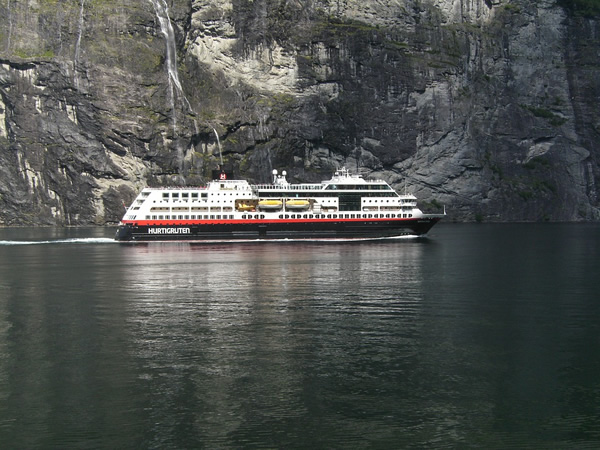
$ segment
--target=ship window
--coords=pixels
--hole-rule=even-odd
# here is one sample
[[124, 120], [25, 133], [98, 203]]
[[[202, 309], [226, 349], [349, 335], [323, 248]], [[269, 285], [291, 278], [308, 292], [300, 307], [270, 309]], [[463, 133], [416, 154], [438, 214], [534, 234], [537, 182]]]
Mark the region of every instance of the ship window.
[[185, 199], [189, 198], [189, 193], [185, 192], [181, 194], [182, 198]]
[[146, 215], [145, 218], [146, 220], [150, 220], [151, 217], [148, 215]]
[[201, 198], [207, 198], [208, 194], [206, 193], [201, 193]]
[[179, 192], [173, 192], [172, 194], [171, 192], [171, 197], [174, 198], [179, 198]]
[[408, 215], [410, 219], [411, 218], [414, 216], [411, 214]]
[[328, 213], [327, 218], [331, 218], [332, 216], [333, 215], [329, 214]]
[[163, 199], [168, 199], [169, 197], [169, 193], [163, 193], [162, 196]]
[[192, 193], [191, 196], [192, 199], [197, 199], [198, 197], [198, 193]]
[[152, 217], [153, 220], [156, 220], [157, 218], [156, 214], [155, 216], [154, 214]]
[[284, 218], [283, 217], [283, 215], [281, 214], [277, 217], [280, 219]]
[[214, 215], [210, 215], [210, 219], [213, 219], [214, 221], [215, 217]]
[[287, 213], [285, 216], [285, 219], [288, 219], [289, 217], [289, 216]]

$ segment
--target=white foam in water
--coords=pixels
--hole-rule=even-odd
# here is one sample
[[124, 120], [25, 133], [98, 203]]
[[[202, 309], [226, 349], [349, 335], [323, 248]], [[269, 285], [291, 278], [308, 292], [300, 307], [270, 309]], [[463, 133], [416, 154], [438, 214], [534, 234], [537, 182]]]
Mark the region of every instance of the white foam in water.
[[46, 240], [42, 241], [29, 241], [7, 240], [0, 240], [0, 245], [32, 245], [55, 244], [67, 244], [71, 243], [82, 244], [96, 244], [115, 243], [114, 239], [108, 238], [71, 238], [67, 239]]

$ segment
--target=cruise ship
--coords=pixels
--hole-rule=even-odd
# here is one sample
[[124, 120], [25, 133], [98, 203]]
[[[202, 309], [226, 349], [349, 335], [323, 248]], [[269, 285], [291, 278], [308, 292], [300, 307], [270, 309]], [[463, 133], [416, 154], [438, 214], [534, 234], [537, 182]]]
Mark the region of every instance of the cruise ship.
[[272, 183], [253, 185], [246, 180], [231, 179], [226, 173], [221, 173], [204, 187], [144, 188], [128, 208], [118, 227], [115, 239], [121, 242], [173, 241], [222, 241], [320, 239], [374, 239], [424, 235], [446, 214], [425, 214], [419, 209], [415, 195], [397, 193], [385, 180], [369, 180], [342, 167], [330, 179], [319, 183], [288, 183], [285, 170], [280, 174], [274, 169]]

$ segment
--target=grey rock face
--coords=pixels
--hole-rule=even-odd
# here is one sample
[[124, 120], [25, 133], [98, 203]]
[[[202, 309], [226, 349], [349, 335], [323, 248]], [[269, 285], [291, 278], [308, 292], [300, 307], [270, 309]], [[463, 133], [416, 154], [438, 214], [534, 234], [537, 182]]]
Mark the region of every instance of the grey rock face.
[[80, 0], [74, 3], [11, 0], [0, 9], [0, 105], [0, 225], [42, 224], [76, 225], [116, 223], [141, 186], [203, 183], [221, 162], [238, 175], [259, 183], [269, 180], [272, 169], [285, 169], [293, 181], [319, 181], [341, 165], [389, 180], [396, 188], [415, 192], [431, 212], [445, 204], [452, 220], [537, 221], [600, 220], [597, 186], [600, 182], [598, 99], [600, 95], [598, 21], [588, 10], [585, 15], [564, 7], [578, 2], [481, 0], [384, 1], [166, 0]]

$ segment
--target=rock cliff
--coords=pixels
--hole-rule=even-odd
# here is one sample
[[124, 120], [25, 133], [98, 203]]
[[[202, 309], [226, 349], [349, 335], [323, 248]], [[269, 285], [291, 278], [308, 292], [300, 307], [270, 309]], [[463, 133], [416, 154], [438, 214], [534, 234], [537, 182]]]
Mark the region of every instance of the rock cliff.
[[599, 220], [600, 150], [599, 146], [600, 48], [599, 9], [592, 0], [317, 0], [7, 0], [0, 4], [0, 187], [0, 225], [79, 225], [116, 223], [139, 188], [146, 185], [199, 184], [222, 162], [228, 169], [257, 183], [269, 180], [272, 169], [286, 169], [292, 181], [319, 181], [341, 165], [388, 181], [397, 188], [415, 192], [431, 212], [445, 204], [451, 219], [495, 221], [562, 221]]

